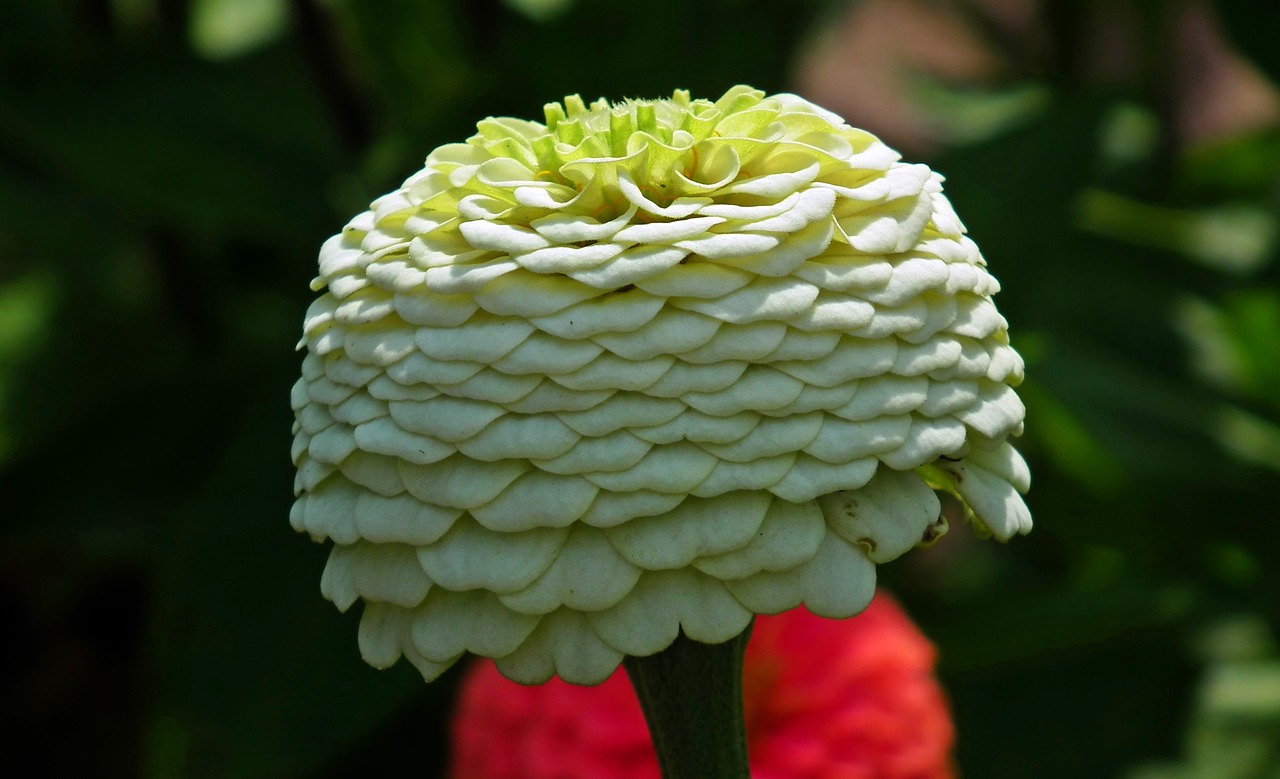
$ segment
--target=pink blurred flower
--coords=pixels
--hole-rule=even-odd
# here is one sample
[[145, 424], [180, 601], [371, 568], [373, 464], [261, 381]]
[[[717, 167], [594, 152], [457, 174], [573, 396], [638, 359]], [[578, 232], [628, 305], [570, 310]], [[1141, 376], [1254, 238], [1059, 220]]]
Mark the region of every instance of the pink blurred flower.
[[[864, 613], [847, 620], [827, 620], [799, 608], [776, 616], [759, 616], [745, 657], [744, 694], [752, 770], [754, 779], [951, 779], [955, 774], [950, 755], [955, 736], [945, 697], [932, 673], [935, 649], [888, 596], [878, 594]], [[464, 679], [453, 725], [454, 755], [450, 779], [659, 779], [659, 770], [641, 711], [622, 669], [601, 685], [581, 688], [556, 679], [540, 686], [521, 686], [503, 678], [490, 660], [474, 662]]]

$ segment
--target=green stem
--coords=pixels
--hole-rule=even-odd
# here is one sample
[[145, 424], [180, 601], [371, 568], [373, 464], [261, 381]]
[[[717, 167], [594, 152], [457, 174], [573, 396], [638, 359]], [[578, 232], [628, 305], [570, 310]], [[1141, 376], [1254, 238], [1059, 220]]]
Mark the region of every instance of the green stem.
[[663, 779], [750, 779], [742, 695], [743, 655], [751, 629], [750, 625], [740, 635], [721, 644], [704, 644], [682, 634], [667, 649], [648, 657], [626, 657], [624, 665], [642, 707], [658, 757]]

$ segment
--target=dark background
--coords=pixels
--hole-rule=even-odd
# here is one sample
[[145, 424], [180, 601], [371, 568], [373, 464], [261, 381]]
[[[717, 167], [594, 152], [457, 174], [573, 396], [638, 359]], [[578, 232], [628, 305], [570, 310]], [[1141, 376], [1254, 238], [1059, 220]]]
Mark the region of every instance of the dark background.
[[294, 351], [320, 241], [419, 167], [430, 148], [465, 138], [487, 114], [540, 118], [542, 103], [576, 92], [586, 97], [666, 96], [676, 86], [713, 99], [734, 83], [802, 92], [948, 175], [948, 192], [1004, 286], [998, 302], [1028, 363], [1026, 453], [1033, 467], [1034, 534], [1001, 547], [958, 528], [938, 546], [883, 568], [883, 577], [941, 649], [940, 672], [955, 704], [961, 769], [971, 778], [1251, 779], [1280, 772], [1280, 665], [1273, 642], [1280, 624], [1280, 318], [1280, 97], [1280, 6], [1267, 2], [940, 0], [805, 1], [419, 0], [54, 0], [7, 4], [0, 30], [0, 599], [3, 621], [0, 734], [8, 763], [31, 760], [39, 777], [325, 777], [439, 774], [454, 673], [429, 687], [406, 664], [378, 673], [359, 661], [354, 614], [340, 615], [317, 592], [325, 549], [290, 531], [289, 392], [301, 359]]

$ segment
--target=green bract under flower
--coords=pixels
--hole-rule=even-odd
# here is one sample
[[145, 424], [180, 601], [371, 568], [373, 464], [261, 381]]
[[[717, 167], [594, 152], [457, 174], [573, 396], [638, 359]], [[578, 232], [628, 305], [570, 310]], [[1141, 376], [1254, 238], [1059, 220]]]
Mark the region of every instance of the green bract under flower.
[[1013, 391], [1024, 369], [990, 296], [999, 288], [927, 166], [903, 164], [881, 141], [800, 98], [735, 87], [718, 101], [692, 100], [680, 90], [670, 100], [583, 104], [576, 96], [546, 107], [547, 124], [491, 117], [470, 140], [432, 151], [424, 168], [323, 245], [317, 289], [327, 288], [305, 318], [303, 377], [295, 387], [297, 490], [293, 527], [336, 543], [322, 580], [323, 593], [343, 609], [365, 600], [359, 640], [366, 660], [382, 668], [405, 656], [432, 679], [468, 651], [494, 658], [517, 681], [601, 682], [626, 655], [649, 655], [668, 647], [680, 630], [702, 642], [724, 642], [743, 630], [754, 613], [776, 613], [803, 603], [819, 614], [840, 618], [862, 611], [873, 594], [875, 567], [942, 531], [936, 487], [958, 493], [980, 526], [1002, 540], [1029, 529], [1027, 468], [1006, 439], [1022, 430], [1023, 406]]

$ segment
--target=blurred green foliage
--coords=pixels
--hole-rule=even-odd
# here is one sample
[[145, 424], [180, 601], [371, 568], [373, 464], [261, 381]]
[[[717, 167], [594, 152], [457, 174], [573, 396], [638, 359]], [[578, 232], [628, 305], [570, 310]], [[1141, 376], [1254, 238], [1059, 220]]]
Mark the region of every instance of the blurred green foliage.
[[[637, 9], [603, 0], [332, 0], [68, 0], [12, 5], [0, 30], [0, 489], [5, 499], [0, 587], [10, 611], [2, 729], [11, 749], [40, 756], [43, 776], [335, 777], [403, 769], [434, 777], [444, 763], [452, 679], [425, 687], [406, 666], [376, 673], [358, 660], [354, 615], [338, 615], [317, 594], [325, 550], [291, 533], [288, 392], [300, 363], [294, 351], [319, 243], [375, 196], [397, 185], [435, 145], [465, 138], [483, 115], [539, 116], [542, 103], [576, 91], [587, 97], [667, 94], [677, 85], [710, 97], [741, 81], [772, 92], [788, 89], [794, 63], [842, 6], [817, 0], [654, 0]], [[1088, 41], [1077, 20], [1096, 3], [1046, 1], [1054, 48], [1023, 59], [980, 92], [931, 81], [914, 95], [959, 141], [925, 160], [948, 176], [948, 192], [1005, 287], [998, 300], [1028, 361], [1026, 451], [1033, 464], [1035, 533], [1004, 548], [959, 533], [883, 572], [938, 645], [957, 717], [963, 773], [984, 779], [1028, 777], [1277, 777], [1280, 679], [1269, 639], [1280, 625], [1280, 261], [1280, 130], [1273, 128], [1194, 145], [1178, 142], [1172, 82], [1154, 52], [1137, 77], [1101, 84], [1072, 63]], [[1233, 41], [1260, 71], [1280, 78], [1276, 12], [1266, 4], [1224, 0], [1215, 7]], [[1125, 8], [1154, 27], [1181, 3], [1133, 0]], [[1225, 626], [1251, 625], [1247, 652], [1223, 638]]]

